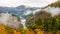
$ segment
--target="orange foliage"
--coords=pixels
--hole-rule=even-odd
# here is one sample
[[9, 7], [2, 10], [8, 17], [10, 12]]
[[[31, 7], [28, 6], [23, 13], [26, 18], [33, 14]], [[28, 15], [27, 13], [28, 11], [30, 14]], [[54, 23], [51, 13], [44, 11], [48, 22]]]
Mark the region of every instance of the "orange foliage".
[[8, 34], [8, 33], [3, 25], [0, 25], [0, 34]]
[[58, 34], [58, 32], [55, 33]]
[[5, 30], [5, 27], [2, 25], [0, 25], [0, 30]]
[[13, 30], [13, 33], [16, 34], [21, 34], [21, 32], [17, 32], [16, 30]]
[[48, 32], [48, 34], [53, 34], [50, 32]]
[[17, 34], [21, 34], [21, 32], [17, 32]]
[[34, 34], [34, 31], [26, 31], [26, 34]]
[[[37, 33], [38, 34], [44, 34], [44, 31], [39, 30], [41, 29], [37, 29], [36, 28], [35, 33], [34, 32], [33, 30], [27, 30], [25, 34], [33, 34]], [[6, 31], [5, 27], [0, 25], [0, 34], [10, 34]], [[22, 33], [15, 30], [11, 30], [13, 31], [13, 34], [20, 34]]]

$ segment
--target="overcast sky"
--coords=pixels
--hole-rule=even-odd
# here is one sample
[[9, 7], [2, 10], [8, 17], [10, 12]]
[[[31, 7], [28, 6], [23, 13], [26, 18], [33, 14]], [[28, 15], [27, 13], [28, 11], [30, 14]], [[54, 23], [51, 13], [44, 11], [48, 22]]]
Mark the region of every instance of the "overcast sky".
[[0, 0], [0, 6], [12, 7], [17, 7], [15, 6], [23, 5], [35, 7], [42, 7], [47, 5], [53, 2], [58, 1], [56, 0]]

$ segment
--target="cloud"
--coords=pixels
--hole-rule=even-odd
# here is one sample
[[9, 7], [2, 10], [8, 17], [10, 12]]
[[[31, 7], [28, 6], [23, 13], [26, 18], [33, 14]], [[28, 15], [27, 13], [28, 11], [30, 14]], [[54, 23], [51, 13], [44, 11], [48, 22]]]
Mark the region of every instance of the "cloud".
[[60, 12], [60, 8], [58, 7], [49, 7], [45, 9], [47, 12], [51, 13], [51, 16], [54, 16], [59, 14]]
[[24, 14], [27, 15], [28, 15], [32, 13], [32, 11], [28, 11]]
[[11, 7], [15, 7], [21, 5], [31, 6], [34, 7], [32, 6], [39, 7], [40, 7], [48, 5], [48, 4], [56, 1], [58, 0], [0, 0], [0, 6], [4, 6]]
[[35, 0], [37, 1], [33, 0], [26, 0], [25, 5], [30, 5], [34, 6], [39, 7], [45, 6], [53, 2], [58, 1], [56, 0]]

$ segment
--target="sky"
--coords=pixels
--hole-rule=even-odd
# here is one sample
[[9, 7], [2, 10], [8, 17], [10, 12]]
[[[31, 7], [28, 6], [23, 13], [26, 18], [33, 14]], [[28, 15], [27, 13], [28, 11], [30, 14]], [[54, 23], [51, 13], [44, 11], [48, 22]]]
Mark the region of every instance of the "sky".
[[58, 1], [56, 0], [0, 0], [0, 6], [12, 7], [16, 7], [20, 5], [24, 5], [34, 7], [42, 7], [47, 5], [53, 2]]

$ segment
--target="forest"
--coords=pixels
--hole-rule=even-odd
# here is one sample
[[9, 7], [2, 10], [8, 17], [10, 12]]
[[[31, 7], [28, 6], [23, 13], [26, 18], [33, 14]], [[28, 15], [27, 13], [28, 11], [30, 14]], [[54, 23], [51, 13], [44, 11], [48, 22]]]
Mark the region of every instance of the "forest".
[[[15, 29], [8, 25], [0, 25], [0, 34], [60, 34], [60, 13], [58, 12], [58, 14], [52, 15], [50, 12], [46, 11], [46, 8], [49, 8], [49, 9], [47, 9], [47, 10], [50, 10], [50, 8], [49, 7], [53, 8], [54, 7], [54, 8], [57, 8], [60, 9], [60, 1], [58, 1], [48, 5], [49, 5], [41, 10], [35, 13], [35, 15], [31, 16], [30, 15], [26, 17], [26, 26], [27, 28], [20, 28], [19, 27]], [[54, 11], [57, 12], [57, 11]], [[20, 20], [17, 20], [20, 21]], [[55, 10], [57, 10], [55, 9]], [[19, 19], [19, 18], [18, 18]]]

